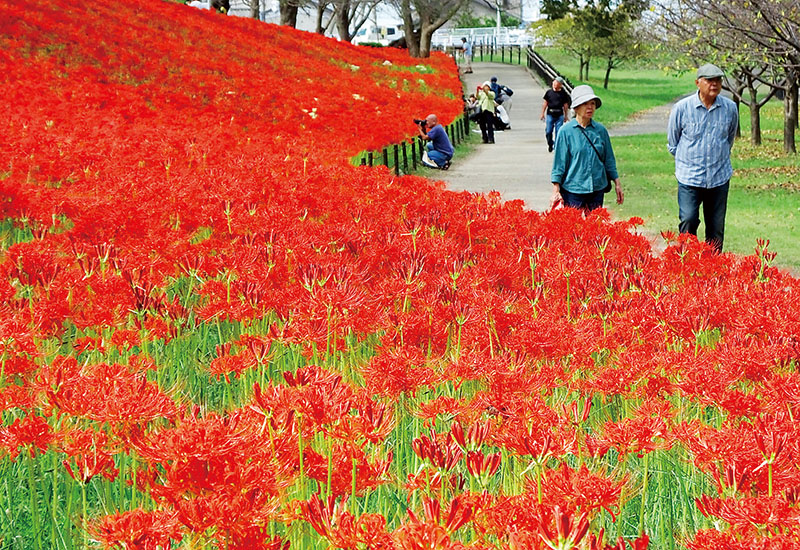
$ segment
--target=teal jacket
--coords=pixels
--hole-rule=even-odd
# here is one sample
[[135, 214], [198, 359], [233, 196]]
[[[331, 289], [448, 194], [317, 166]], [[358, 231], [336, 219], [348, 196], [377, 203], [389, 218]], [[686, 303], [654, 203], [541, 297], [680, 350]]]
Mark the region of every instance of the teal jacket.
[[[593, 120], [582, 132], [577, 120], [574, 119], [561, 127], [557, 136], [550, 182], [556, 183], [571, 193], [586, 194], [603, 190], [607, 185], [609, 179], [614, 180], [618, 178], [616, 162], [608, 133], [603, 125]], [[598, 153], [592, 148], [587, 137], [591, 140]]]

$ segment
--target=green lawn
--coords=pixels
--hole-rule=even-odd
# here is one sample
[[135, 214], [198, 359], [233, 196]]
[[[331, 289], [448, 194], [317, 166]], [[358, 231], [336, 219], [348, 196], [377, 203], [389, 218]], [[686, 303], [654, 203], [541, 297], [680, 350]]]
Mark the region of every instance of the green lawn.
[[604, 124], [611, 125], [624, 120], [637, 112], [668, 103], [694, 89], [694, 77], [691, 73], [678, 76], [666, 73], [657, 67], [624, 66], [611, 72], [608, 90], [603, 88], [604, 70], [603, 61], [598, 58], [590, 69], [589, 78], [583, 81], [578, 80], [579, 65], [577, 59], [558, 49], [552, 48], [537, 48], [537, 52], [575, 85], [584, 84], [590, 85], [603, 102], [602, 108], [596, 112], [595, 118]]
[[[734, 175], [731, 182], [726, 227], [725, 250], [742, 254], [752, 254], [757, 238], [770, 239], [770, 249], [778, 253], [776, 264], [797, 272], [800, 268], [800, 243], [797, 238], [800, 228], [800, 159], [795, 155], [788, 155], [782, 152], [782, 103], [772, 101], [762, 112], [762, 128], [764, 144], [760, 147], [752, 147], [749, 142], [749, 114], [745, 107], [741, 113], [743, 137], [735, 144], [733, 155]], [[615, 138], [613, 143], [625, 190], [625, 204], [619, 207], [615, 205], [610, 208], [618, 219], [639, 216], [645, 219], [647, 232], [657, 236], [663, 230], [677, 231], [678, 216], [673, 157], [666, 150], [666, 134]], [[704, 227], [702, 222], [698, 234], [703, 235]]]

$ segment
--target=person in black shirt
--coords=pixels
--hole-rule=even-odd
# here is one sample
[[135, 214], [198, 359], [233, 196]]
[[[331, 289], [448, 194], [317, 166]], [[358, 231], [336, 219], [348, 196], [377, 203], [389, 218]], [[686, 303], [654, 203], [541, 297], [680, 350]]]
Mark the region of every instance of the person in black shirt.
[[548, 147], [548, 151], [552, 152], [554, 148], [555, 139], [561, 126], [568, 120], [568, 114], [571, 102], [570, 96], [563, 88], [564, 78], [558, 77], [552, 83], [552, 89], [547, 90], [544, 96], [544, 100], [540, 120], [546, 120], [546, 127], [545, 131]]

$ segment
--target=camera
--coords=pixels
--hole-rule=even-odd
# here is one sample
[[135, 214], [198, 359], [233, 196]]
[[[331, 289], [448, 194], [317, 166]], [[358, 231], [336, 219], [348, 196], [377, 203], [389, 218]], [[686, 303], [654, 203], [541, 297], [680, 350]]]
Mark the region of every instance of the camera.
[[413, 119], [413, 122], [418, 125], [419, 125], [422, 130], [425, 131], [427, 127], [427, 121], [423, 119]]

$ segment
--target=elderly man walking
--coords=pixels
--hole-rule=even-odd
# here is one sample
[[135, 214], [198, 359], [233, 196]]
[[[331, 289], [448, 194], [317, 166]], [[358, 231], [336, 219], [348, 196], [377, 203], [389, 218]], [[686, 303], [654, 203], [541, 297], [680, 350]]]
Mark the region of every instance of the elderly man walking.
[[562, 125], [569, 120], [568, 114], [571, 102], [570, 95], [562, 88], [565, 80], [561, 77], [557, 77], [552, 83], [552, 88], [547, 90], [543, 98], [543, 103], [540, 120], [546, 121], [546, 126], [545, 133], [549, 152], [553, 152], [555, 140]]
[[702, 204], [705, 227], [705, 240], [713, 246], [717, 252], [722, 252], [727, 202], [732, 168], [730, 156], [738, 126], [738, 111], [734, 102], [721, 96], [723, 71], [715, 65], [705, 64], [698, 69], [695, 81], [698, 91], [677, 103], [671, 111], [668, 126], [668, 149], [675, 158], [675, 174], [678, 184], [679, 232], [696, 235], [700, 221], [699, 212]]

